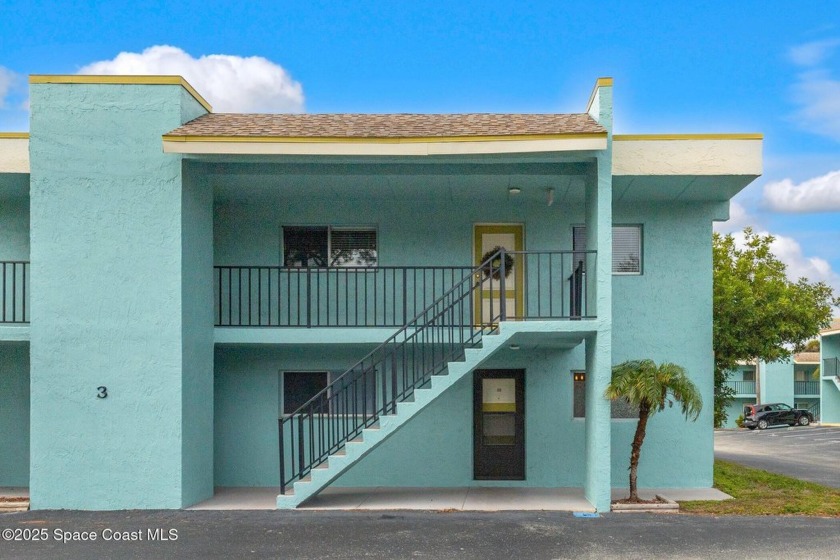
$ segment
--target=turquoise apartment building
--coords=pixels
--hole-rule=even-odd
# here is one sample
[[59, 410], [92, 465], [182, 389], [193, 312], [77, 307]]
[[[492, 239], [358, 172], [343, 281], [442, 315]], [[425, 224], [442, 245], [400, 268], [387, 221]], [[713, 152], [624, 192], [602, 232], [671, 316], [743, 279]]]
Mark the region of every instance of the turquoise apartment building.
[[819, 378], [821, 395], [821, 421], [823, 425], [835, 425], [840, 426], [840, 319], [835, 319], [829, 328], [822, 331], [820, 337], [821, 342], [820, 353], [820, 374]]
[[602, 397], [614, 364], [641, 357], [684, 365], [706, 403], [698, 422], [687, 422], [674, 408], [657, 415], [650, 424], [639, 471], [640, 487], [709, 488], [713, 482], [712, 223], [728, 218], [729, 199], [762, 173], [761, 134], [613, 135], [612, 79], [600, 78], [579, 114], [220, 115], [182, 78], [170, 76], [31, 76], [31, 132], [0, 134], [0, 267], [3, 275], [0, 322], [0, 486], [28, 487], [33, 509], [183, 508], [207, 499], [217, 487], [278, 487], [277, 507], [292, 508], [327, 487], [575, 487], [599, 511], [609, 510], [611, 487], [624, 487], [634, 424], [632, 412]]
[[757, 369], [755, 364], [741, 364], [731, 375], [726, 384], [735, 391], [735, 397], [727, 409], [728, 415], [726, 427], [733, 428], [737, 426], [736, 419], [743, 414], [743, 405], [758, 403], [783, 403], [793, 407], [811, 411], [817, 421], [821, 418], [820, 381], [813, 376], [820, 363], [820, 354], [816, 352], [805, 352], [796, 354], [789, 360], [768, 363], [760, 362]]

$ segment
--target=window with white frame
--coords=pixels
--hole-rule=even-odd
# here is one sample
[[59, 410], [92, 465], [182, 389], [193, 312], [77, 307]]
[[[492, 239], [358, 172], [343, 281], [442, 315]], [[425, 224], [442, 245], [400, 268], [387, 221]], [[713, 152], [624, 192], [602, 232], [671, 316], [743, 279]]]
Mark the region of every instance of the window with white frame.
[[363, 267], [376, 266], [378, 261], [377, 242], [377, 231], [373, 228], [314, 226], [283, 226], [283, 262], [285, 267]]
[[[612, 274], [640, 275], [642, 271], [642, 225], [614, 225], [612, 229]], [[572, 236], [573, 244], [573, 251], [581, 251], [574, 256], [575, 266], [580, 261], [585, 261], [585, 255], [582, 251], [586, 250], [587, 237], [586, 232], [586, 226], [573, 226]]]

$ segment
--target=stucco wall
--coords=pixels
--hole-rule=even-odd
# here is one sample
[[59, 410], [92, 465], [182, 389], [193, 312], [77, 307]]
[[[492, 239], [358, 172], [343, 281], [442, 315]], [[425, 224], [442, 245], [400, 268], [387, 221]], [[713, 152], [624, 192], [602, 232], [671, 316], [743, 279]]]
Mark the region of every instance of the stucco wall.
[[[715, 205], [653, 204], [615, 207], [615, 224], [642, 224], [644, 231], [643, 276], [613, 276], [613, 364], [628, 359], [647, 358], [678, 363], [687, 369], [701, 391], [706, 406], [698, 422], [686, 422], [676, 409], [668, 409], [651, 420], [640, 467], [640, 486], [710, 487], [713, 455], [712, 417], [711, 288], [711, 223]], [[526, 222], [526, 248], [570, 248], [571, 225], [583, 222], [582, 208], [548, 207], [541, 201], [525, 201], [512, 206], [478, 202], [461, 206], [450, 201], [348, 200], [330, 204], [293, 197], [288, 200], [248, 204], [235, 201], [215, 204], [215, 252], [217, 264], [277, 264], [279, 260], [279, 227], [285, 223], [322, 223], [376, 225], [379, 231], [381, 265], [424, 264], [462, 264], [471, 257], [471, 235], [473, 222]], [[442, 485], [473, 484], [466, 475], [471, 467], [469, 432], [458, 429], [436, 441], [438, 461], [460, 465], [429, 476], [406, 468], [387, 468], [386, 453], [397, 463], [404, 454], [411, 456], [409, 442], [422, 440], [425, 434], [442, 432], [445, 425], [469, 422], [469, 384], [459, 386], [342, 478], [340, 484], [370, 485], [370, 472], [377, 472], [377, 479], [398, 485], [437, 484]], [[615, 419], [612, 423], [610, 459], [613, 486], [625, 486], [630, 444], [635, 422]], [[561, 470], [554, 465], [539, 473], [529, 471], [529, 484], [583, 484], [579, 468]], [[538, 380], [549, 378], [538, 373], [528, 376], [528, 388], [561, 403], [569, 391], [560, 384], [540, 386]], [[584, 367], [582, 351], [573, 365], [528, 365], [565, 377], [571, 367]], [[557, 444], [543, 447], [547, 453], [568, 456], [568, 449], [577, 449], [576, 466], [584, 461], [582, 448]], [[537, 426], [554, 418], [550, 407], [540, 413], [530, 407], [528, 422]], [[552, 429], [574, 434], [583, 442], [583, 424], [571, 422]], [[218, 461], [229, 453], [217, 450], [217, 484], [220, 484]], [[216, 362], [217, 392], [224, 373]], [[217, 407], [216, 429], [221, 421]]]
[[[583, 362], [582, 351], [541, 351], [534, 354], [504, 350], [482, 368], [526, 368], [526, 481], [472, 481], [472, 375], [467, 376], [397, 433], [335, 482], [335, 486], [427, 486], [453, 487], [478, 485], [533, 486], [581, 486], [583, 482], [583, 456], [584, 420], [572, 418], [572, 369], [581, 369]], [[279, 372], [285, 370], [327, 370], [341, 372], [365, 354], [368, 348], [339, 345], [320, 345], [308, 347], [225, 347], [216, 349], [215, 421], [216, 429], [216, 486], [271, 486], [279, 483], [277, 419], [279, 414]]]
[[376, 227], [378, 232], [379, 265], [384, 266], [467, 266], [472, 264], [473, 223], [525, 223], [525, 241], [527, 249], [571, 249], [571, 225], [583, 223], [583, 205], [548, 207], [544, 200], [535, 200], [503, 202], [486, 200], [458, 201], [423, 198], [353, 198], [339, 201], [296, 195], [287, 197], [277, 196], [265, 200], [216, 202], [214, 232], [215, 265], [280, 265], [282, 225], [320, 225]]
[[182, 194], [182, 342], [183, 346], [182, 413], [182, 503], [193, 504], [213, 495], [213, 318], [212, 192], [206, 182], [200, 177], [185, 171]]
[[[161, 135], [182, 123], [182, 95], [180, 86], [33, 84], [31, 88], [31, 240], [34, 320], [31, 327], [32, 424], [31, 495], [33, 509], [54, 508], [109, 509], [132, 508], [177, 508], [198, 491], [182, 489], [182, 480], [202, 473], [184, 473], [182, 403], [184, 360], [182, 282], [182, 194], [180, 158], [161, 153]], [[107, 387], [108, 398], [97, 398], [100, 386]]]
[[30, 408], [29, 344], [24, 342], [0, 342], [0, 486], [23, 487], [29, 486]]
[[[682, 205], [672, 203], [657, 205], [622, 205], [614, 209], [614, 223], [641, 223], [644, 229], [643, 252], [643, 276], [613, 276], [613, 363], [619, 363], [625, 360], [649, 358], [657, 362], [672, 362], [684, 367], [700, 391], [705, 405], [697, 422], [685, 422], [676, 406], [655, 415], [649, 423], [639, 468], [639, 484], [643, 486], [661, 486], [708, 487], [712, 484], [713, 429], [712, 282], [711, 244], [713, 205]], [[634, 425], [612, 425], [613, 483], [627, 485], [626, 476]]]

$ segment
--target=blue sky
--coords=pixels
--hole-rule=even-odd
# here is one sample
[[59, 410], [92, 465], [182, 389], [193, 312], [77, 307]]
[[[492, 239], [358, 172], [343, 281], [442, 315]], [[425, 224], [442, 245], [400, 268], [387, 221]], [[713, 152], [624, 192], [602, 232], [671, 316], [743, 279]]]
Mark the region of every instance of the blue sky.
[[[139, 53], [133, 63], [154, 69], [191, 65], [192, 72], [205, 72], [196, 87], [217, 106], [239, 110], [337, 112], [582, 112], [595, 77], [615, 77], [616, 133], [677, 132], [762, 132], [765, 136], [765, 174], [735, 199], [732, 224], [718, 227], [722, 232], [751, 225], [780, 237], [777, 251], [794, 273], [828, 281], [840, 288], [840, 1], [734, 2], [503, 2], [462, 0], [458, 2], [243, 2], [231, 5], [192, 1], [145, 3], [141, 8], [126, 2], [0, 2], [0, 130], [26, 130], [26, 74], [125, 70], [127, 61], [114, 59], [122, 52]], [[157, 44], [181, 49], [142, 55]], [[212, 61], [201, 57], [216, 54], [232, 56]], [[243, 79], [231, 81], [224, 72], [234, 72]], [[266, 95], [264, 84], [273, 84], [274, 93]], [[264, 57], [260, 63], [240, 57]], [[246, 84], [231, 93], [236, 83]]]

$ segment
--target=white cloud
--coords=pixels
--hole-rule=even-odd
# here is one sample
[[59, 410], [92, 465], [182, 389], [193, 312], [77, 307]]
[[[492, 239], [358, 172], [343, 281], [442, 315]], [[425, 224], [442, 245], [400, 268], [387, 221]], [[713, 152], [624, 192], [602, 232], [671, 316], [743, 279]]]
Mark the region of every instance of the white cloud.
[[122, 52], [113, 59], [95, 62], [81, 68], [78, 74], [120, 74], [181, 75], [219, 112], [302, 112], [304, 108], [304, 97], [302, 85], [293, 79], [286, 70], [279, 65], [263, 57], [244, 57], [229, 55], [208, 55], [195, 58], [179, 48], [165, 45], [151, 46], [140, 53]]
[[817, 69], [800, 74], [797, 81], [792, 88], [794, 101], [799, 107], [794, 116], [800, 126], [810, 131], [827, 136], [836, 140], [840, 140], [840, 80], [834, 78], [827, 70]]
[[0, 109], [7, 107], [7, 98], [11, 93], [14, 87], [19, 81], [19, 75], [4, 67], [0, 66]]
[[[833, 287], [836, 293], [840, 294], [840, 274], [833, 270], [830, 263], [823, 258], [811, 256], [805, 256], [799, 243], [791, 237], [772, 234], [774, 238], [771, 249], [774, 255], [787, 266], [787, 275], [790, 280], [795, 281], [802, 277], [807, 278], [809, 282], [815, 282], [822, 281]], [[742, 232], [735, 232], [733, 236], [738, 247], [744, 248], [744, 236]], [[768, 235], [767, 231], [757, 232], [761, 235]]]
[[792, 47], [788, 52], [788, 56], [794, 63], [803, 68], [792, 87], [792, 99], [798, 107], [793, 116], [794, 121], [802, 128], [840, 141], [840, 81], [832, 74], [827, 64], [840, 43], [840, 38], [825, 39]]
[[805, 181], [796, 185], [789, 179], [771, 183], [765, 185], [763, 193], [764, 204], [771, 209], [782, 212], [823, 212], [840, 211], [840, 169]]
[[814, 66], [823, 62], [840, 43], [840, 39], [836, 38], [815, 41], [791, 47], [788, 52], [788, 57], [796, 64], [802, 66]]

